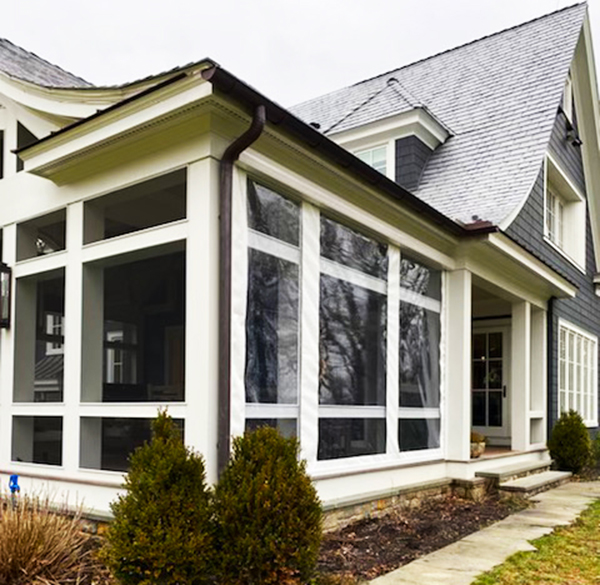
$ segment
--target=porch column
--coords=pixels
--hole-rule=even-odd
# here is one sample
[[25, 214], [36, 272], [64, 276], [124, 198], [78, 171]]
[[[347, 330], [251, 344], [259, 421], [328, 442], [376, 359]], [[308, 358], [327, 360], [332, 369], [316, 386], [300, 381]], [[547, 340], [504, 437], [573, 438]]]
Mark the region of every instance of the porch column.
[[529, 414], [531, 387], [531, 307], [529, 302], [523, 301], [512, 304], [511, 383], [510, 393], [511, 401], [511, 450], [525, 451], [530, 447], [530, 435]]
[[468, 270], [462, 269], [447, 273], [447, 332], [445, 341], [446, 351], [446, 365], [447, 403], [445, 424], [447, 441], [447, 458], [456, 461], [468, 461], [470, 457], [471, 403], [472, 288], [472, 277]]
[[530, 444], [543, 446], [546, 442], [547, 396], [547, 311], [533, 308], [531, 314], [531, 373], [530, 426]]

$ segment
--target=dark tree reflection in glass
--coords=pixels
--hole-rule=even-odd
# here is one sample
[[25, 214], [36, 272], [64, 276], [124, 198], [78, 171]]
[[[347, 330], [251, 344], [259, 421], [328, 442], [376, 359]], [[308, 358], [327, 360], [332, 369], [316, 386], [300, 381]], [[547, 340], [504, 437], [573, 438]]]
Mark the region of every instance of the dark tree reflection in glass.
[[253, 403], [285, 403], [292, 404], [297, 402], [298, 370], [298, 316], [299, 298], [297, 265], [253, 249], [249, 249], [248, 290], [248, 300], [246, 324], [246, 370], [245, 375], [246, 401]]

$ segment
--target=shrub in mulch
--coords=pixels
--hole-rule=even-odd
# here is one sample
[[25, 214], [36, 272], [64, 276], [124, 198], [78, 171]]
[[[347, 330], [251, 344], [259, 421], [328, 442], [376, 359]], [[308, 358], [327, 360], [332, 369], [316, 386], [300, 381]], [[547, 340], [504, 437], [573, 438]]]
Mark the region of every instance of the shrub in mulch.
[[50, 505], [48, 500], [31, 497], [19, 497], [17, 506], [13, 506], [9, 498], [0, 501], [0, 585], [93, 585], [97, 583], [111, 584], [109, 574], [97, 558], [98, 541], [96, 537], [83, 531], [79, 515], [58, 514]]
[[548, 445], [549, 452], [559, 469], [579, 473], [588, 467], [592, 462], [592, 443], [587, 429], [581, 416], [574, 409], [562, 414], [552, 430]]
[[313, 575], [318, 555], [321, 536], [321, 506], [314, 487], [305, 469], [305, 463], [298, 460], [299, 445], [297, 439], [284, 439], [275, 429], [263, 427], [234, 439], [232, 456], [215, 489], [215, 507], [217, 554], [219, 562], [216, 582], [230, 585], [289, 585], [306, 583]]
[[320, 584], [351, 584], [370, 579], [391, 571], [421, 556], [437, 550], [513, 513], [520, 506], [525, 505], [490, 497], [482, 501], [466, 500], [453, 495], [445, 498], [425, 501], [417, 508], [393, 512], [380, 518], [363, 519], [341, 529], [324, 535], [318, 566], [321, 575]]

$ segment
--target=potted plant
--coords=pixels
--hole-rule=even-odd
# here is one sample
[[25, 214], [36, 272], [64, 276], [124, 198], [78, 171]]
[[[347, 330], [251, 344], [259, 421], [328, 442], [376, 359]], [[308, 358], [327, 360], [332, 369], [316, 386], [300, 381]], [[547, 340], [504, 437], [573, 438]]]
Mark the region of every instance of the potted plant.
[[471, 458], [478, 458], [484, 453], [486, 444], [486, 437], [478, 432], [472, 431], [470, 437], [470, 454]]

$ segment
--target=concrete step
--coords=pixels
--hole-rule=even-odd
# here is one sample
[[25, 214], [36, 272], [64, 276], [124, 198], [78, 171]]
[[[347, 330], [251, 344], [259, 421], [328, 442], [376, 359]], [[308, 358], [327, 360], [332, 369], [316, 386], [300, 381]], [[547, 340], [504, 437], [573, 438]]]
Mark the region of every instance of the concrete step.
[[511, 480], [536, 474], [549, 470], [553, 461], [545, 461], [541, 462], [537, 462], [512, 464], [496, 467], [492, 469], [484, 471], [477, 471], [474, 476], [485, 478], [493, 481], [497, 485]]
[[511, 480], [501, 483], [498, 488], [500, 494], [505, 496], [509, 495], [528, 498], [536, 494], [569, 482], [572, 475], [572, 472], [550, 471], [543, 472]]

